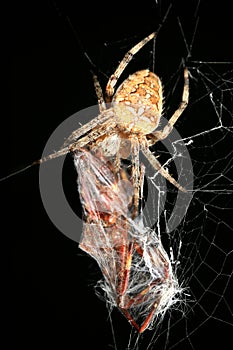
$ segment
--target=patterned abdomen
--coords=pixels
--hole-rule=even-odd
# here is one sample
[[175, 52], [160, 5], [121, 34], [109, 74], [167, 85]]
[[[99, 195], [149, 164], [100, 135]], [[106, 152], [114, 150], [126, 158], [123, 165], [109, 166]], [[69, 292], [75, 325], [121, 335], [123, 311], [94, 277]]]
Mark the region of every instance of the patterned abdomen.
[[162, 85], [158, 76], [146, 69], [146, 70], [139, 71], [131, 75], [121, 84], [113, 98], [113, 106], [119, 126], [124, 130], [145, 135], [153, 131], [158, 125], [162, 111]]

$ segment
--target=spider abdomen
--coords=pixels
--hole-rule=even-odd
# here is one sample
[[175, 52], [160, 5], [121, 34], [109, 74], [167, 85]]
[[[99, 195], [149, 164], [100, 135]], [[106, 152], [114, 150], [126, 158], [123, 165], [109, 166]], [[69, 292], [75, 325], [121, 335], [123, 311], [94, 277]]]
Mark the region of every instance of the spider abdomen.
[[158, 125], [162, 111], [162, 85], [158, 76], [147, 69], [136, 72], [131, 75], [121, 84], [113, 98], [113, 106], [117, 121], [121, 128], [136, 133], [147, 134], [153, 131]]

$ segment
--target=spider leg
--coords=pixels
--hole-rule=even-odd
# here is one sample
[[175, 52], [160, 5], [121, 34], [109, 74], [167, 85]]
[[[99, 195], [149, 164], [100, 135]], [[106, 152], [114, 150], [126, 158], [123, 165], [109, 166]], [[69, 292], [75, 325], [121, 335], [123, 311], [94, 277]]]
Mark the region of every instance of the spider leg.
[[118, 150], [116, 153], [114, 163], [114, 167], [117, 173], [118, 172], [120, 171], [121, 163], [121, 159], [119, 149]]
[[102, 112], [106, 110], [105, 100], [104, 102], [103, 92], [99, 82], [97, 76], [92, 72], [94, 84], [95, 91], [97, 96], [98, 102], [100, 113], [104, 113]]
[[48, 161], [59, 157], [65, 155], [69, 153], [70, 151], [69, 147], [64, 147], [64, 148], [54, 153], [40, 159], [33, 162], [32, 165], [41, 164]]
[[89, 122], [90, 123], [85, 124], [76, 130], [71, 133], [71, 134], [66, 140], [62, 146], [62, 148], [66, 147], [79, 138], [83, 135], [90, 131], [92, 129], [99, 125], [101, 125], [109, 119], [113, 117], [114, 115], [112, 109], [108, 109], [104, 111], [95, 118]]
[[176, 187], [181, 191], [183, 192], [187, 192], [187, 190], [180, 185], [163, 167], [160, 163], [154, 156], [152, 152], [150, 150], [148, 146], [148, 143], [144, 142], [141, 145], [141, 149], [143, 153], [154, 168], [166, 179], [172, 184]]
[[133, 202], [134, 200], [134, 206], [132, 218], [134, 219], [139, 213], [139, 197], [140, 193], [141, 181], [143, 181], [144, 177], [143, 178], [140, 176], [139, 159], [139, 146], [138, 139], [132, 137], [131, 141], [131, 145], [132, 163], [132, 181], [134, 189], [134, 197]]
[[106, 89], [106, 98], [107, 102], [111, 102], [111, 99], [114, 93], [114, 88], [117, 82], [117, 81], [124, 70], [135, 54], [148, 42], [156, 36], [156, 33], [154, 32], [142, 40], [131, 49], [127, 52], [115, 71], [111, 76], [107, 84]]
[[145, 173], [145, 168], [144, 164], [141, 163], [140, 170], [139, 186], [140, 190], [140, 198], [141, 202], [140, 209], [140, 214], [142, 214], [143, 205], [143, 201], [142, 203], [144, 197], [143, 196], [144, 179]]
[[178, 109], [177, 109], [169, 120], [166, 126], [160, 131], [156, 131], [148, 135], [149, 141], [148, 145], [151, 146], [157, 142], [164, 139], [169, 135], [172, 130], [174, 125], [187, 106], [189, 98], [189, 81], [188, 70], [186, 67], [184, 70], [184, 85], [182, 97], [182, 100]]
[[100, 127], [93, 130], [84, 137], [73, 143], [69, 146], [67, 146], [56, 152], [40, 159], [36, 161], [32, 164], [40, 164], [53, 159], [60, 157], [60, 156], [68, 154], [69, 152], [73, 152], [80, 148], [81, 148], [92, 142], [96, 140], [100, 137], [105, 135], [109, 136], [111, 134], [115, 127], [115, 123], [111, 121], [108, 121], [105, 123]]
[[107, 137], [109, 137], [114, 131], [116, 124], [114, 121], [108, 121], [105, 123], [100, 127], [96, 128], [90, 132], [84, 137], [83, 137], [69, 146], [70, 151], [74, 152], [76, 150], [85, 146], [90, 143], [91, 143], [95, 141], [106, 134]]

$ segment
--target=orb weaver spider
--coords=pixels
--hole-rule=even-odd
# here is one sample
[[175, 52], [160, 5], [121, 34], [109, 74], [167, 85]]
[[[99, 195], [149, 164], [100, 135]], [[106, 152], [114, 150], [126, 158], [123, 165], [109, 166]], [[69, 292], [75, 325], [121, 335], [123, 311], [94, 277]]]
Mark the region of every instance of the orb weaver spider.
[[[85, 220], [82, 240], [79, 247], [90, 255], [97, 261], [105, 279], [102, 286], [109, 302], [117, 307], [140, 334], [152, 325], [156, 315], [164, 313], [165, 309], [175, 302], [177, 293], [179, 289], [178, 282], [173, 274], [169, 258], [160, 241], [154, 231], [144, 226], [140, 217], [140, 209], [145, 167], [139, 161], [139, 152], [141, 151], [153, 167], [157, 171], [180, 191], [186, 191], [163, 167], [150, 150], [149, 147], [166, 138], [172, 130], [174, 125], [188, 104], [189, 92], [188, 70], [184, 68], [184, 83], [182, 100], [179, 106], [162, 130], [157, 131], [162, 112], [162, 85], [158, 76], [146, 69], [137, 72], [129, 76], [119, 87], [115, 93], [115, 86], [122, 73], [134, 55], [147, 43], [155, 37], [157, 33], [152, 33], [137, 44], [127, 53], [106, 85], [105, 98], [97, 78], [93, 73], [94, 84], [99, 106], [100, 114], [91, 121], [73, 132], [67, 139], [60, 150], [33, 163], [39, 164], [66, 154], [70, 152], [74, 155], [74, 160], [78, 175], [79, 191], [83, 207]], [[126, 160], [130, 161], [130, 166], [123, 164]]]
[[[156, 170], [171, 183], [180, 190], [184, 192], [186, 191], [162, 166], [149, 149], [149, 147], [166, 138], [172, 130], [174, 125], [188, 104], [189, 94], [189, 81], [187, 68], [184, 69], [184, 85], [182, 99], [179, 107], [174, 113], [164, 128], [158, 132], [156, 129], [159, 124], [162, 111], [162, 85], [158, 76], [154, 73], [146, 69], [137, 72], [129, 76], [120, 86], [114, 95], [114, 88], [119, 78], [128, 64], [136, 53], [147, 43], [155, 37], [156, 33], [154, 32], [142, 40], [128, 51], [107, 83], [105, 92], [106, 98], [105, 100], [99, 83], [97, 77], [93, 75], [95, 89], [99, 104], [100, 114], [91, 121], [73, 132], [67, 139], [60, 150], [52, 154], [33, 163], [42, 163], [48, 160], [61, 156], [90, 144], [101, 142], [103, 147], [111, 135], [118, 135], [119, 137], [115, 144], [114, 152], [116, 156], [116, 166], [119, 167], [120, 158], [125, 158], [132, 153], [135, 160], [134, 175], [135, 179], [139, 178], [139, 159], [138, 154], [140, 150]], [[134, 180], [135, 192], [135, 204], [137, 203], [138, 183]]]

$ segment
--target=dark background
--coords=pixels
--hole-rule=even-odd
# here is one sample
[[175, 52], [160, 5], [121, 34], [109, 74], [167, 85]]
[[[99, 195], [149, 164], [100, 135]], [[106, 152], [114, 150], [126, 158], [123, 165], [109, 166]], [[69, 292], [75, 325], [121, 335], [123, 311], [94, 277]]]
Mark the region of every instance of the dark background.
[[[146, 35], [158, 28], [171, 1], [161, 1], [158, 7], [155, 1], [129, 2], [130, 10], [126, 9], [125, 2], [119, 1], [114, 3], [66, 1], [56, 1], [57, 6], [51, 1], [14, 1], [3, 11], [6, 43], [4, 54], [7, 62], [1, 68], [7, 79], [5, 87], [9, 99], [3, 99], [7, 104], [7, 112], [2, 118], [2, 155], [3, 159], [2, 176], [26, 166], [39, 157], [48, 138], [57, 125], [77, 111], [97, 103], [90, 72], [90, 65], [83, 54], [85, 50], [96, 66], [101, 85], [105, 86], [108, 76], [112, 73], [125, 52]], [[70, 240], [57, 230], [50, 221], [41, 202], [38, 183], [38, 168], [36, 167], [1, 183], [5, 196], [2, 202], [4, 209], [3, 221], [5, 225], [2, 231], [3, 253], [7, 252], [6, 267], [8, 280], [6, 298], [3, 303], [7, 310], [5, 321], [8, 341], [34, 350], [38, 343], [43, 348], [49, 344], [52, 348], [62, 343], [64, 348], [69, 349], [98, 347], [104, 349], [111, 349], [113, 342], [108, 313], [104, 303], [97, 298], [93, 288], [100, 275], [95, 262], [78, 249], [78, 244]], [[191, 40], [197, 19], [195, 11], [199, 17], [199, 23], [192, 51], [192, 59], [207, 61], [232, 61], [232, 12], [227, 1], [216, 2], [210, 1], [201, 1], [197, 11], [197, 1], [173, 1], [173, 6], [161, 30], [157, 41], [156, 56], [156, 73], [162, 77], [165, 84], [187, 54], [177, 20], [179, 16], [187, 41]], [[212, 320], [174, 348], [177, 349], [188, 349], [190, 339], [195, 349], [211, 348], [221, 337], [222, 348], [227, 348], [230, 337], [231, 327], [221, 323], [216, 323]], [[125, 319], [115, 310], [112, 314], [119, 350], [123, 350], [130, 328]], [[152, 66], [151, 47], [147, 47], [130, 64], [122, 78], [139, 69]], [[195, 124], [179, 122], [177, 128], [185, 136], [204, 128], [208, 123], [200, 112], [195, 117]], [[71, 201], [75, 202], [76, 195], [75, 172], [70, 174]], [[65, 18], [67, 13], [74, 28], [73, 32]], [[180, 333], [185, 334], [184, 330], [177, 328], [176, 337]]]

